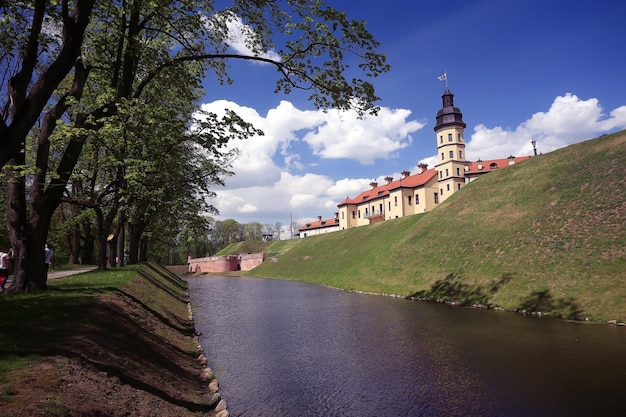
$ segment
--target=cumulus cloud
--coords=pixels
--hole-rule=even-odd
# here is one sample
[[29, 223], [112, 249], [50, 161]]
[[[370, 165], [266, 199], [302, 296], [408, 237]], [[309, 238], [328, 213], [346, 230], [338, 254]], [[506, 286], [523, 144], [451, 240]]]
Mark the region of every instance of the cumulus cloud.
[[263, 50], [262, 46], [257, 34], [251, 26], [244, 23], [240, 17], [229, 13], [221, 13], [214, 15], [211, 19], [207, 19], [207, 27], [210, 29], [220, 26], [214, 21], [221, 21], [221, 23], [226, 25], [226, 32], [223, 41], [236, 52], [242, 55], [249, 56], [257, 56], [279, 62], [283, 59], [273, 50]]
[[377, 117], [369, 116], [359, 119], [355, 113], [349, 113], [329, 112], [323, 124], [304, 135], [303, 140], [309, 144], [315, 154], [325, 158], [337, 159], [342, 158], [355, 159], [364, 164], [373, 164], [376, 159], [386, 159], [393, 156], [395, 152], [410, 146], [412, 139], [410, 134], [423, 128], [425, 124], [414, 120], [406, 121], [411, 114], [410, 110], [382, 108]]
[[622, 106], [610, 112], [609, 116], [605, 115], [598, 99], [594, 98], [583, 100], [570, 92], [563, 96], [557, 96], [547, 112], [537, 112], [528, 120], [522, 123], [514, 130], [506, 130], [501, 127], [489, 128], [482, 124], [476, 126], [467, 145], [466, 152], [467, 158], [473, 160], [503, 158], [510, 155], [517, 156], [529, 155], [533, 154], [532, 140], [537, 141], [537, 148], [539, 152], [545, 153], [577, 142], [595, 137], [603, 133], [626, 128], [626, 106]]
[[396, 152], [409, 146], [412, 140], [411, 134], [421, 129], [425, 124], [409, 119], [411, 112], [407, 110], [382, 108], [378, 117], [370, 116], [360, 119], [350, 112], [343, 112], [299, 109], [287, 101], [282, 101], [263, 116], [254, 109], [225, 100], [202, 104], [202, 110], [223, 115], [227, 109], [233, 110], [245, 120], [264, 132], [264, 136], [256, 136], [243, 141], [232, 141], [228, 146], [238, 149], [239, 153], [231, 168], [235, 175], [226, 179], [226, 188], [216, 190], [218, 196], [214, 203], [223, 218], [247, 219], [238, 221], [260, 221], [264, 218], [284, 217], [292, 211], [297, 215], [314, 217], [335, 211], [338, 203], [345, 198], [359, 193], [372, 180], [362, 179], [346, 179], [335, 181], [329, 175], [306, 173], [324, 160], [340, 158], [366, 164], [379, 160], [394, 158]]

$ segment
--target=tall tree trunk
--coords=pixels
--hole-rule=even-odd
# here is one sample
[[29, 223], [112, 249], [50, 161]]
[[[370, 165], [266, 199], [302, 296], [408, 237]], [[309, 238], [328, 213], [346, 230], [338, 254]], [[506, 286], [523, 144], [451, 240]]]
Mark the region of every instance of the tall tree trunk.
[[124, 266], [125, 262], [125, 251], [124, 253], [125, 245], [125, 225], [126, 221], [125, 216], [125, 210], [122, 208], [119, 212], [118, 216], [117, 241], [117, 253], [119, 258], [118, 262], [118, 266]]
[[[96, 214], [98, 226], [97, 231], [97, 237], [99, 253], [98, 258], [98, 268], [103, 270], [107, 268], [107, 261], [108, 257], [107, 252], [112, 258], [112, 262], [109, 262], [110, 265], [114, 265], [115, 250], [115, 246], [109, 245], [109, 234], [111, 234], [113, 223], [119, 210], [120, 204], [116, 195], [115, 199], [106, 216], [105, 217], [100, 207], [94, 207]], [[113, 232], [113, 238], [115, 238], [115, 234]]]
[[88, 218], [83, 221], [83, 259], [83, 263], [91, 265], [95, 264], [94, 252], [95, 246], [96, 237], [92, 234], [92, 223]]
[[70, 254], [70, 258], [69, 263], [73, 264], [77, 264], [81, 263], [82, 259], [80, 255], [80, 245], [81, 237], [80, 232], [80, 228], [77, 224], [73, 229], [71, 235]]
[[117, 236], [113, 233], [107, 236], [108, 258], [108, 263], [110, 267], [116, 267], [118, 258], [117, 253]]
[[148, 236], [142, 236], [140, 242], [139, 257], [139, 261], [142, 262], [147, 262], [148, 259], [147, 254], [149, 240]]
[[[69, 208], [71, 216], [74, 221], [74, 225], [68, 237], [69, 259], [69, 264], [79, 264], [81, 259], [80, 254], [80, 241], [81, 237], [80, 230], [80, 224], [76, 220], [81, 212], [81, 211], [85, 209], [75, 204], [71, 204]], [[76, 180], [72, 180], [71, 183], [72, 194], [73, 193], [77, 192], [78, 185]]]
[[[44, 250], [53, 213], [59, 205], [63, 194], [86, 139], [86, 134], [70, 140], [63, 154], [57, 169], [57, 176], [47, 184], [48, 165], [50, 154], [50, 144], [49, 139], [58, 121], [69, 107], [67, 97], [81, 98], [88, 71], [79, 61], [75, 66], [74, 80], [69, 93], [48, 110], [42, 120], [38, 135], [38, 144], [36, 152], [35, 172], [31, 178], [31, 185], [27, 191], [24, 173], [16, 171], [15, 167], [26, 165], [26, 141], [21, 142], [23, 151], [13, 158], [7, 170], [9, 182], [7, 194], [7, 224], [12, 245], [15, 247], [14, 279], [10, 287], [10, 292], [47, 290], [47, 279]], [[30, 200], [27, 208], [27, 195]]]
[[47, 281], [44, 258], [44, 246], [47, 233], [47, 227], [45, 233], [41, 233], [41, 229], [34, 227], [28, 216], [26, 206], [26, 190], [25, 177], [20, 173], [15, 171], [14, 166], [24, 165], [24, 154], [22, 153], [7, 164], [7, 225], [10, 239], [14, 254], [13, 264], [14, 272], [14, 277], [7, 291], [14, 292], [43, 290], [47, 288], [46, 279]]
[[141, 259], [140, 252], [140, 248], [142, 236], [146, 226], [142, 223], [128, 223], [129, 237], [129, 259], [128, 264], [134, 264], [139, 263]]
[[94, 210], [96, 212], [97, 226], [97, 232], [96, 237], [98, 245], [98, 259], [97, 263], [98, 269], [104, 270], [107, 269], [107, 234], [105, 233], [104, 218], [102, 211], [99, 207], [95, 207]]

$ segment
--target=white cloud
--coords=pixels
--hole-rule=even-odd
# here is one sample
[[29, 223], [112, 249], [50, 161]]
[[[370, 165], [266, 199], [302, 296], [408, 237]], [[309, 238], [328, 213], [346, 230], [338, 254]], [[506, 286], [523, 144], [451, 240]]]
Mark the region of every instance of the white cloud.
[[251, 27], [243, 22], [238, 15], [227, 20], [228, 33], [225, 42], [239, 54], [249, 56], [258, 56], [280, 62], [281, 58], [274, 50], [265, 51], [260, 51], [261, 47], [260, 43], [255, 39], [257, 35]]
[[566, 96], [557, 96], [547, 112], [540, 112], [533, 114], [531, 118], [521, 124], [514, 130], [506, 130], [501, 127], [489, 128], [482, 124], [476, 126], [466, 149], [467, 158], [471, 160], [504, 158], [510, 155], [518, 156], [531, 155], [533, 151], [531, 141], [536, 139], [538, 152], [546, 153], [571, 144], [597, 136], [603, 133], [626, 127], [626, 106], [622, 106], [612, 111], [608, 117], [603, 112], [598, 100], [594, 98], [583, 100], [568, 92]]
[[394, 156], [394, 153], [409, 146], [412, 140], [411, 134], [423, 128], [425, 123], [405, 120], [411, 115], [410, 110], [382, 108], [378, 116], [369, 116], [359, 119], [355, 113], [341, 113], [334, 111], [328, 113], [325, 122], [316, 129], [307, 133], [303, 138], [311, 147], [316, 155], [326, 158], [336, 159], [341, 158], [355, 159], [364, 164], [373, 164], [376, 159], [387, 159]]
[[368, 187], [371, 180], [365, 179], [355, 179], [345, 178], [337, 181], [327, 189], [326, 193], [331, 197], [340, 201], [344, 200], [347, 197], [353, 197], [357, 195], [363, 191]]
[[342, 158], [368, 164], [375, 159], [389, 159], [395, 157], [394, 153], [408, 146], [412, 140], [410, 134], [422, 128], [425, 124], [409, 120], [410, 110], [382, 108], [378, 117], [357, 118], [355, 114], [344, 112], [313, 110], [300, 110], [287, 101], [282, 101], [265, 116], [259, 115], [256, 110], [225, 100], [202, 104], [202, 109], [220, 115], [224, 113], [226, 108], [233, 110], [245, 120], [264, 131], [264, 135], [230, 143], [229, 146], [238, 148], [239, 156], [233, 163], [231, 169], [235, 175], [226, 179], [226, 187], [215, 190], [219, 197], [213, 202], [220, 212], [220, 218], [246, 219], [241, 222], [256, 221], [266, 223], [265, 218], [283, 218], [291, 212], [302, 218], [312, 218], [334, 212], [338, 203], [345, 198], [361, 192], [371, 180], [361, 179], [344, 179], [336, 182], [328, 175], [307, 173], [303, 170], [319, 165], [318, 161], [331, 158]]

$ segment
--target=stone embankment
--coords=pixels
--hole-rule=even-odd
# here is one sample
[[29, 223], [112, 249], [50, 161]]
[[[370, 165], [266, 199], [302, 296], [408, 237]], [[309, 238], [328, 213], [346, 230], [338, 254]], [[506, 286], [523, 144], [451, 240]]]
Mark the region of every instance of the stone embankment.
[[263, 263], [266, 257], [265, 253], [253, 253], [251, 254], [244, 254], [217, 256], [198, 258], [188, 257], [188, 273], [216, 273], [238, 271], [247, 271], [252, 269]]

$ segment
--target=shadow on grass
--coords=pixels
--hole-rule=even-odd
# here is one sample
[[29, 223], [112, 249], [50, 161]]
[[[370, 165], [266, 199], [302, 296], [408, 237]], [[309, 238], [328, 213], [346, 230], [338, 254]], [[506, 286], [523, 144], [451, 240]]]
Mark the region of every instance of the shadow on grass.
[[[186, 283], [178, 277], [161, 272], [147, 265], [139, 276], [120, 289], [101, 283], [69, 283], [42, 293], [18, 294], [0, 298], [0, 364], [15, 362], [15, 358], [34, 356], [59, 356], [77, 359], [133, 388], [146, 392], [192, 411], [208, 411], [215, 407], [196, 395], [195, 389], [200, 386], [196, 363], [197, 351], [192, 344], [193, 322], [175, 311], [186, 311], [185, 294]], [[190, 391], [180, 387], [194, 387]]]
[[529, 294], [521, 305], [519, 309], [528, 312], [541, 312], [542, 314], [546, 314], [568, 319], [580, 319], [583, 315], [583, 310], [574, 297], [562, 298], [555, 298], [548, 289], [533, 291]]
[[[429, 301], [447, 302], [462, 305], [494, 307], [490, 301], [503, 285], [509, 282], [512, 278], [512, 274], [504, 274], [499, 280], [495, 280], [487, 285], [470, 284], [464, 280], [463, 275], [449, 274], [444, 278], [437, 281], [429, 289], [417, 292], [408, 297]], [[580, 305], [574, 297], [562, 298], [557, 298], [552, 295], [549, 289], [532, 291], [524, 300], [516, 310], [526, 313], [546, 315], [568, 319], [579, 320], [583, 317], [584, 313]]]
[[416, 298], [426, 300], [435, 300], [453, 302], [463, 305], [472, 305], [491, 306], [490, 299], [497, 293], [501, 286], [512, 280], [512, 274], [504, 274], [499, 280], [495, 280], [486, 286], [474, 284], [474, 285], [465, 282], [463, 276], [451, 273], [444, 278], [435, 282], [430, 289], [414, 293], [410, 298]]

